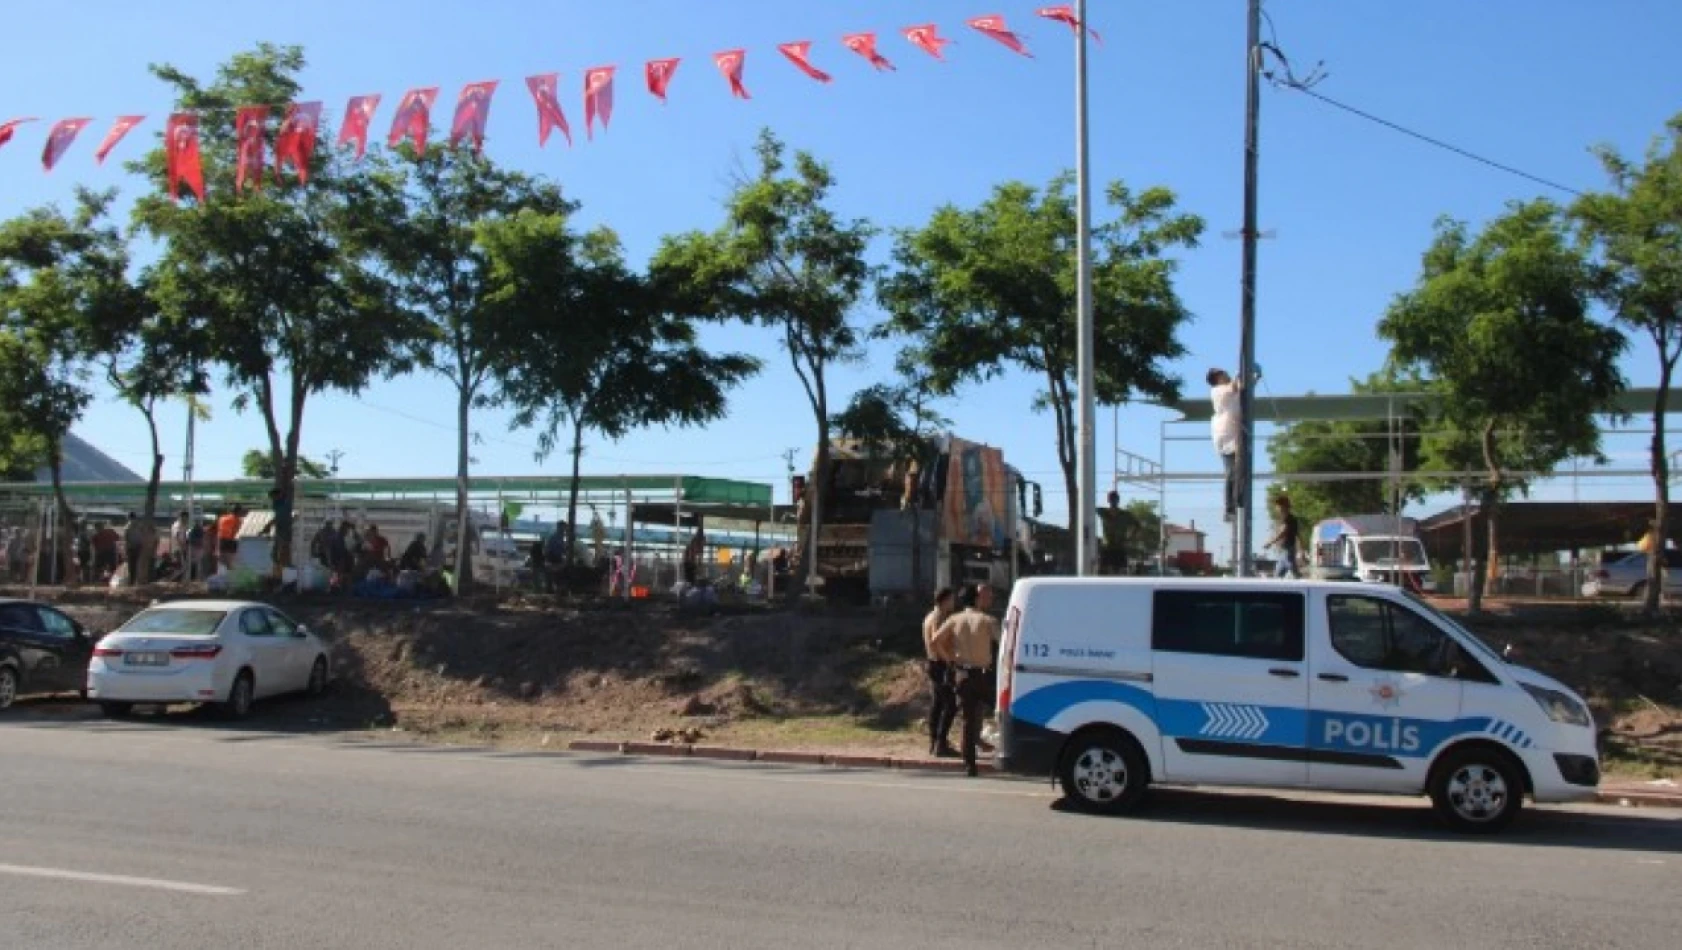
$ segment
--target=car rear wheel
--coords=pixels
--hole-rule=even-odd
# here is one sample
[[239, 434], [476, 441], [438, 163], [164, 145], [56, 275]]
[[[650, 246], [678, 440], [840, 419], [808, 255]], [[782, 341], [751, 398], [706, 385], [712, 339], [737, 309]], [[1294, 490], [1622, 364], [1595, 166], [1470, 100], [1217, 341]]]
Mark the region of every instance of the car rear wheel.
[[326, 690], [328, 682], [328, 665], [324, 656], [318, 656], [312, 666], [307, 687], [307, 696], [317, 697], [323, 694]]
[[127, 717], [132, 711], [132, 704], [124, 702], [100, 702], [101, 713], [108, 718], [117, 719]]
[[19, 692], [19, 678], [15, 667], [9, 666], [0, 666], [0, 711], [9, 708], [15, 701]]
[[228, 699], [221, 706], [221, 710], [228, 718], [236, 720], [244, 719], [250, 714], [254, 697], [254, 679], [249, 670], [242, 670], [237, 676], [229, 691]]
[[1463, 833], [1484, 834], [1497, 832], [1512, 822], [1522, 809], [1525, 786], [1522, 771], [1509, 754], [1492, 747], [1473, 747], [1452, 753], [1433, 770], [1429, 790], [1437, 814], [1452, 829]]
[[1149, 783], [1148, 764], [1135, 741], [1123, 733], [1113, 730], [1096, 730], [1077, 734], [1072, 738], [1066, 750], [1059, 776], [1063, 791], [1072, 804], [1085, 811], [1113, 814], [1129, 810], [1139, 801]]

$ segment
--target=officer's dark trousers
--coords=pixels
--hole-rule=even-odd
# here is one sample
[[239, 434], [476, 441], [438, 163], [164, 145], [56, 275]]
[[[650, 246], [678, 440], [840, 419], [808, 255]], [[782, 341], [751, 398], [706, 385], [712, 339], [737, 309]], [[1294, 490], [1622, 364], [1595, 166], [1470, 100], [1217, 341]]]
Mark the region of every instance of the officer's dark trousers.
[[931, 704], [928, 724], [931, 753], [949, 745], [949, 734], [958, 709], [950, 667], [945, 661], [930, 660], [926, 663], [931, 695]]
[[988, 679], [983, 669], [958, 669], [955, 690], [962, 722], [961, 755], [966, 766], [975, 766], [983, 719], [986, 712], [987, 685]]

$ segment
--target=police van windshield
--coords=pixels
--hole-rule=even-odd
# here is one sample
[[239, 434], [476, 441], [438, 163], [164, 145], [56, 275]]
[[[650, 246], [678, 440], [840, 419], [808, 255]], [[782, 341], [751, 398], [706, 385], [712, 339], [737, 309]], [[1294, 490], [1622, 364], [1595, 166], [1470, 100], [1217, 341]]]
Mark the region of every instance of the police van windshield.
[[1460, 639], [1486, 658], [1502, 664], [1509, 662], [1500, 653], [1489, 646], [1477, 635], [1412, 591], [1403, 589], [1403, 593], [1411, 602], [1446, 626], [1460, 634]]
[[1365, 562], [1376, 564], [1390, 564], [1398, 562], [1405, 567], [1423, 566], [1426, 562], [1423, 548], [1421, 542], [1412, 538], [1365, 539], [1358, 542], [1361, 559]]

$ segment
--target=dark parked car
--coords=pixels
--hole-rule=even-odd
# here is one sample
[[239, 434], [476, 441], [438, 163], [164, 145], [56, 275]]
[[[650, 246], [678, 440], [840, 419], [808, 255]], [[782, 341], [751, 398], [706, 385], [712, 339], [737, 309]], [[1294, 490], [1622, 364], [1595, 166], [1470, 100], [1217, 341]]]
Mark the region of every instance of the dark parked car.
[[78, 623], [54, 607], [25, 600], [0, 599], [0, 710], [7, 708], [21, 695], [28, 693], [82, 692], [85, 688], [86, 676], [95, 638]]

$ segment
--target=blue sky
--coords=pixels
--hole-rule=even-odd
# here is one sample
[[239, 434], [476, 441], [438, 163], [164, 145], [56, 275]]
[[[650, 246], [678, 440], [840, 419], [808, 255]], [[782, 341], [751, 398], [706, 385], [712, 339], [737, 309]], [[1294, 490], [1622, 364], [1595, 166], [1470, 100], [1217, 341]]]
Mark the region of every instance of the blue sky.
[[[38, 157], [48, 122], [29, 127], [0, 152], [0, 215], [67, 198], [73, 185], [139, 187], [120, 167], [148, 142], [132, 139], [101, 169], [91, 154], [115, 114], [147, 113], [146, 136], [159, 132], [170, 101], [145, 64], [166, 61], [199, 75], [258, 41], [303, 44], [309, 58], [305, 98], [322, 98], [333, 115], [352, 94], [384, 93], [374, 132], [382, 138], [396, 100], [409, 87], [441, 85], [439, 125], [463, 83], [500, 78], [486, 150], [501, 162], [555, 176], [584, 207], [582, 225], [611, 224], [640, 261], [664, 234], [717, 225], [728, 174], [762, 126], [833, 163], [841, 209], [891, 228], [919, 224], [940, 203], [975, 204], [1004, 179], [1042, 182], [1073, 163], [1073, 47], [1066, 27], [1036, 18], [1032, 0], [857, 0], [844, 4], [674, 0], [436, 3], [294, 1], [245, 16], [210, 0], [177, 0], [167, 6], [89, 0], [75, 4], [13, 4], [6, 13], [10, 47], [0, 66], [5, 116], [97, 117], [56, 171], [43, 176]], [[1325, 94], [1575, 188], [1600, 187], [1603, 178], [1587, 147], [1600, 141], [1636, 153], [1682, 108], [1682, 5], [1666, 0], [1413, 0], [1272, 0], [1268, 7], [1282, 45], [1297, 63], [1327, 62]], [[1388, 299], [1411, 284], [1434, 219], [1445, 214], [1477, 222], [1545, 189], [1418, 143], [1288, 91], [1263, 90], [1261, 223], [1277, 235], [1261, 247], [1258, 350], [1268, 393], [1339, 392], [1384, 360], [1372, 330]], [[1098, 178], [1172, 187], [1210, 226], [1204, 246], [1185, 255], [1179, 289], [1197, 320], [1185, 330], [1187, 392], [1199, 393], [1205, 368], [1237, 361], [1239, 244], [1221, 235], [1240, 225], [1244, 40], [1243, 0], [1092, 0], [1093, 20], [1106, 42], [1092, 49], [1093, 161]], [[711, 332], [711, 343], [763, 355], [768, 371], [734, 395], [730, 418], [703, 431], [654, 431], [586, 448], [586, 472], [680, 472], [783, 483], [785, 449], [809, 459], [814, 424], [772, 335], [738, 327]], [[327, 397], [310, 404], [302, 440], [308, 456], [340, 449], [346, 476], [450, 475], [454, 456], [449, 384], [424, 376], [377, 384], [359, 398]], [[1008, 460], [1045, 485], [1049, 517], [1065, 510], [1050, 419], [1029, 410], [1035, 381], [1015, 375], [967, 391], [942, 407], [961, 435], [1003, 446]], [[212, 422], [200, 428], [200, 476], [234, 476], [242, 452], [263, 442], [258, 417], [237, 414], [219, 393]], [[534, 462], [535, 434], [509, 431], [501, 413], [477, 415], [479, 473], [562, 472], [565, 459]], [[78, 430], [135, 470], [147, 461], [146, 440], [133, 410], [101, 399]], [[1162, 410], [1134, 407], [1100, 412], [1100, 480], [1109, 480], [1114, 425], [1124, 449], [1156, 458]], [[524, 76], [556, 70], [577, 144], [539, 150]], [[606, 63], [621, 67], [613, 126], [590, 143], [583, 137], [582, 70]], [[1167, 497], [1170, 518], [1207, 524], [1219, 518], [1216, 486], [1176, 486]], [[967, 17], [1001, 12], [1037, 55], [1023, 59], [964, 26]], [[839, 44], [843, 33], [874, 29], [898, 72], [878, 74]], [[905, 43], [899, 28], [933, 20], [955, 41], [942, 64]], [[777, 42], [815, 40], [814, 60], [837, 80], [818, 86], [780, 59]], [[750, 102], [733, 100], [710, 55], [744, 46]], [[683, 57], [664, 108], [641, 88], [644, 60]], [[884, 347], [865, 365], [835, 374], [835, 403], [885, 373], [892, 353]], [[1581, 498], [1647, 498], [1651, 489], [1639, 479], [1583, 480]], [[1167, 467], [1177, 471], [1218, 469], [1207, 441], [1172, 444]], [[1617, 468], [1641, 468], [1642, 437], [1611, 437], [1606, 446]], [[170, 476], [179, 476], [184, 414], [164, 413]], [[1633, 344], [1626, 372], [1637, 386], [1656, 379], [1649, 350]], [[1564, 482], [1542, 497], [1572, 497]]]

